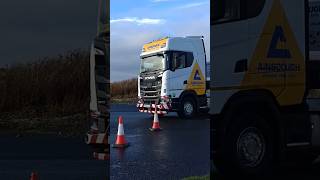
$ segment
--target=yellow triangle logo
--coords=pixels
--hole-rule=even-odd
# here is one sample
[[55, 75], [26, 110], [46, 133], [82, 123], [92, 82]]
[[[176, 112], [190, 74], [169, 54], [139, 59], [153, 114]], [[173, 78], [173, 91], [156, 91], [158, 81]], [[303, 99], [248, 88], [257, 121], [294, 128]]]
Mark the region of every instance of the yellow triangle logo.
[[187, 87], [187, 89], [192, 90], [193, 90], [198, 94], [196, 95], [201, 95], [205, 94], [205, 81], [206, 81], [204, 76], [198, 64], [199, 63], [195, 63], [194, 67], [190, 76], [188, 80]]
[[287, 105], [300, 103], [303, 99], [305, 88], [305, 60], [291, 28], [280, 0], [274, 0], [272, 8], [254, 52], [251, 58], [247, 73], [245, 75], [241, 83], [241, 87], [246, 87], [246, 89], [266, 89], [271, 91], [281, 105]]

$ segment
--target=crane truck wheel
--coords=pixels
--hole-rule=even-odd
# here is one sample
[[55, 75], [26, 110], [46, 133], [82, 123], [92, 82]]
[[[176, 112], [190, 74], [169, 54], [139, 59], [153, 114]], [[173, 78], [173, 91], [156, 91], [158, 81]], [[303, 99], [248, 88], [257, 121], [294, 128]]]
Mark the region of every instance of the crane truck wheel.
[[255, 112], [254, 108], [249, 108], [251, 112], [242, 111], [238, 111], [235, 113], [231, 113], [229, 124], [226, 128], [225, 136], [226, 138], [219, 152], [220, 153], [215, 156], [219, 156], [220, 161], [216, 163], [217, 168], [222, 174], [227, 176], [236, 174], [242, 176], [253, 177], [264, 175], [269, 175], [271, 174], [273, 159], [273, 147], [272, 143], [273, 139], [271, 131], [263, 116]]
[[197, 111], [196, 108], [197, 108], [196, 103], [192, 97], [188, 96], [186, 97], [184, 97], [181, 101], [179, 107], [178, 114], [180, 118], [191, 118], [195, 116], [193, 115], [195, 115]]

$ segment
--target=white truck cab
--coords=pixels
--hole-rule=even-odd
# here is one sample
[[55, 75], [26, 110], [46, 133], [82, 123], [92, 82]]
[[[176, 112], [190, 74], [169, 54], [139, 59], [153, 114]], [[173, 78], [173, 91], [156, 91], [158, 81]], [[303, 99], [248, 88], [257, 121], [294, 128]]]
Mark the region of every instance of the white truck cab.
[[137, 106], [140, 112], [154, 113], [156, 108], [157, 114], [166, 114], [171, 111], [178, 112], [179, 116], [187, 118], [194, 116], [201, 107], [207, 107], [206, 82], [206, 54], [203, 39], [203, 37], [195, 36], [190, 37], [168, 37], [148, 43], [144, 45], [140, 56], [141, 60], [141, 66], [138, 81], [138, 101]]

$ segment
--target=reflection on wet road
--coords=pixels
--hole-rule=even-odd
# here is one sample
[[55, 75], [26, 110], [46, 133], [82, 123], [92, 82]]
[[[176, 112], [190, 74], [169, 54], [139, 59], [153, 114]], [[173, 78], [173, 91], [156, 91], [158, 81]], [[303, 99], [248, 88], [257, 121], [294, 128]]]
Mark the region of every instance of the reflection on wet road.
[[108, 161], [99, 161], [91, 159], [92, 153], [90, 147], [84, 143], [84, 137], [62, 137], [55, 135], [38, 134], [30, 135], [24, 135], [21, 137], [16, 137], [15, 134], [0, 134], [0, 144], [2, 145], [0, 149], [0, 180], [10, 180], [29, 179], [32, 171], [36, 171], [40, 180], [55, 180], [59, 179], [76, 180], [106, 180], [108, 175]]
[[152, 127], [153, 116], [143, 113], [137, 112], [135, 105], [113, 105], [111, 111], [111, 122], [110, 139], [111, 143], [115, 142], [117, 130], [117, 117], [122, 114], [124, 121], [124, 128], [126, 140], [131, 144], [126, 150], [111, 149], [111, 160], [110, 165], [111, 179], [139, 179], [143, 178], [152, 179], [180, 179], [184, 177], [199, 175], [207, 175], [210, 171], [210, 130], [210, 121], [208, 117], [203, 115], [191, 120], [179, 119], [175, 113], [173, 113], [167, 116], [160, 118], [160, 125], [163, 131], [157, 132], [151, 132], [148, 128]]

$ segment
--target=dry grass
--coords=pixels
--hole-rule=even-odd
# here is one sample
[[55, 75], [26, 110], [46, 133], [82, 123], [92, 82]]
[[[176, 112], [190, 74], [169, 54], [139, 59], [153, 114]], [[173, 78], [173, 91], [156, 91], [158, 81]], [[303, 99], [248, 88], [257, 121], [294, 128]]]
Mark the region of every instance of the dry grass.
[[[77, 114], [81, 116], [85, 116], [88, 110], [90, 98], [89, 85], [89, 54], [87, 50], [74, 50], [54, 57], [44, 57], [32, 63], [26, 64], [20, 64], [4, 69], [0, 69], [0, 92], [1, 96], [0, 101], [0, 120], [3, 122], [9, 119], [42, 119], [42, 120], [60, 117], [68, 117]], [[0, 127], [5, 127], [2, 123]], [[78, 118], [84, 120], [86, 118]]]
[[113, 103], [124, 102], [131, 103], [135, 103], [137, 98], [137, 90], [138, 86], [136, 78], [131, 79], [127, 80], [111, 83], [111, 95], [112, 101]]
[[208, 175], [204, 176], [196, 176], [188, 177], [181, 180], [210, 180], [210, 176]]

